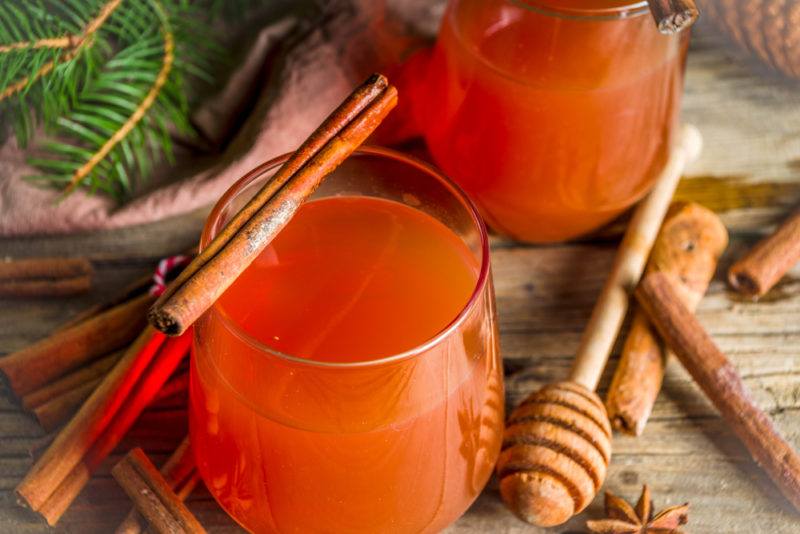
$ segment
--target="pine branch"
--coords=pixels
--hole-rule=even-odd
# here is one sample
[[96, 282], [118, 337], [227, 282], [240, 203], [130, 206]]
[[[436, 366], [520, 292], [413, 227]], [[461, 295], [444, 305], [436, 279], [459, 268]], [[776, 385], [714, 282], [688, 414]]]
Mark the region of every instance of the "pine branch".
[[0, 53], [5, 53], [20, 49], [53, 48], [73, 48], [78, 45], [79, 37], [71, 35], [67, 36], [41, 39], [33, 42], [25, 41], [0, 46]]
[[223, 11], [218, 0], [25, 0], [0, 0], [0, 114], [10, 118], [19, 143], [23, 147], [39, 125], [47, 132], [28, 161], [42, 173], [28, 178], [39, 183], [56, 186], [67, 194], [79, 186], [91, 192], [101, 192], [123, 201], [137, 182], [148, 176], [157, 160], [173, 161], [171, 131], [190, 136], [194, 131], [189, 118], [190, 108], [185, 89], [185, 79], [213, 81], [212, 66], [223, 54], [212, 37], [208, 23], [214, 15], [228, 10], [239, 14], [255, 0], [228, 0]]
[[[103, 24], [119, 5], [122, 0], [109, 0], [100, 11], [97, 17], [88, 23], [80, 35], [68, 35], [56, 38], [45, 38], [34, 41], [22, 41], [0, 46], [0, 53], [6, 53], [17, 50], [23, 50], [43, 48], [69, 48], [68, 52], [61, 56], [61, 61], [69, 61], [77, 55], [81, 47], [92, 42], [93, 35]], [[31, 76], [25, 76], [18, 81], [10, 84], [0, 93], [0, 101], [22, 90], [52, 71], [57, 63], [55, 59], [43, 65]]]
[[122, 125], [89, 159], [85, 164], [75, 171], [71, 180], [63, 193], [67, 194], [86, 177], [111, 150], [133, 129], [152, 105], [166, 81], [172, 68], [174, 57], [174, 45], [173, 36], [166, 16], [161, 5], [155, 0], [151, 1], [162, 23], [161, 29], [164, 41], [164, 53], [162, 66], [151, 88], [131, 115]]

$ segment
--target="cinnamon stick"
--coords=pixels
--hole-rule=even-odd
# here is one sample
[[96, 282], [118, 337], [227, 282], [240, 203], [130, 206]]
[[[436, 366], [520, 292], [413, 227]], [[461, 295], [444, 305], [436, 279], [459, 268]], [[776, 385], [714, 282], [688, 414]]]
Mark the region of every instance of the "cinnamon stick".
[[124, 351], [118, 351], [105, 356], [54, 381], [42, 387], [23, 396], [21, 400], [23, 406], [30, 411], [38, 407], [56, 399], [67, 393], [88, 383], [98, 379], [105, 375], [123, 355]]
[[92, 281], [91, 277], [86, 275], [70, 278], [35, 280], [20, 280], [0, 281], [0, 297], [21, 298], [64, 297], [77, 295], [88, 292], [91, 289]]
[[7, 257], [4, 261], [0, 261], [0, 297], [49, 297], [70, 296], [87, 292], [91, 287], [93, 270], [90, 262], [84, 258], [37, 258], [13, 260]]
[[[160, 469], [161, 474], [182, 502], [190, 494], [199, 479], [196, 472], [193, 454], [188, 435]], [[146, 530], [146, 520], [134, 507], [116, 530], [116, 534], [140, 534]]]
[[71, 328], [57, 332], [31, 346], [0, 359], [0, 370], [6, 377], [13, 391], [20, 397], [42, 387], [46, 384], [86, 363], [120, 348], [131, 341], [141, 330], [145, 324], [145, 312], [154, 299], [151, 295], [145, 294], [110, 309]]
[[732, 265], [729, 271], [728, 279], [732, 287], [742, 294], [752, 297], [760, 297], [767, 293], [783, 276], [786, 272], [800, 260], [800, 209], [785, 221], [774, 233], [760, 241], [742, 258]]
[[61, 394], [61, 395], [31, 409], [31, 410], [39, 423], [45, 431], [49, 432], [57, 428], [69, 418], [81, 405], [101, 382], [100, 378], [95, 379], [79, 385], [72, 389]]
[[73, 418], [60, 432], [45, 452], [38, 460], [17, 487], [17, 492], [23, 502], [37, 512], [59, 485], [82, 459], [97, 438], [108, 425], [111, 419], [121, 406], [138, 379], [144, 371], [164, 341], [164, 335], [154, 331], [151, 327], [147, 327], [129, 348], [121, 359], [98, 386]]
[[152, 275], [148, 274], [135, 280], [122, 289], [124, 290], [105, 301], [96, 303], [87, 308], [70, 318], [70, 320], [58, 327], [56, 331], [64, 330], [72, 327], [111, 308], [137, 297], [147, 292], [152, 284]]
[[45, 279], [68, 278], [84, 275], [91, 275], [93, 271], [91, 263], [85, 258], [61, 258], [57, 257], [45, 258], [34, 258], [14, 259], [6, 257], [0, 263], [0, 280], [37, 279]]
[[133, 501], [137, 509], [157, 532], [164, 533], [201, 533], [206, 531], [170, 488], [168, 483], [149, 460], [141, 449], [135, 448], [112, 469], [112, 474], [128, 495]]
[[651, 273], [645, 277], [635, 292], [636, 297], [659, 333], [706, 395], [717, 408], [731, 429], [744, 444], [757, 464], [761, 466], [791, 504], [800, 512], [800, 457], [779, 434], [768, 415], [758, 408], [731, 363], [720, 350], [693, 314], [682, 303], [668, 276], [662, 273]]
[[274, 176], [175, 280], [150, 310], [149, 320], [156, 328], [170, 335], [182, 334], [217, 299], [270, 242], [324, 178], [355, 150], [374, 130], [397, 102], [397, 91], [383, 76], [375, 74], [355, 90], [311, 135], [277, 172]]
[[191, 343], [191, 336], [187, 334], [164, 342], [151, 362], [128, 394], [124, 402], [117, 412], [112, 415], [106, 427], [91, 445], [83, 456], [37, 511], [52, 525], [56, 523], [85, 486], [92, 474], [102, 463], [120, 442], [142, 412], [150, 403], [189, 350]]
[[[663, 272], [673, 281], [681, 301], [691, 310], [695, 310], [715, 272], [718, 259], [727, 245], [728, 239], [727, 231], [717, 215], [697, 203], [673, 203], [668, 212], [650, 256], [647, 272]], [[668, 353], [641, 310], [636, 310], [622, 353], [607, 395], [606, 405], [611, 423], [616, 428], [629, 434], [641, 435], [662, 384], [665, 363]]]
[[699, 11], [694, 0], [649, 0], [648, 4], [657, 26], [660, 33], [669, 35], [677, 33], [689, 27], [695, 22], [699, 15]]

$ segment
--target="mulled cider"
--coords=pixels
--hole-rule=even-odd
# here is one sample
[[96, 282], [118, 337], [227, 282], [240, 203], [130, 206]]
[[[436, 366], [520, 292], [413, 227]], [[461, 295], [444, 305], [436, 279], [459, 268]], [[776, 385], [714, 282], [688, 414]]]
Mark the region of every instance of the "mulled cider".
[[[191, 436], [200, 472], [211, 493], [234, 518], [252, 532], [436, 532], [462, 514], [487, 482], [500, 447], [503, 416], [503, 389], [485, 231], [472, 205], [459, 190], [426, 166], [387, 150], [362, 149], [342, 165], [196, 325], [191, 387]], [[239, 182], [219, 203], [210, 218], [202, 239], [207, 244], [229, 215], [261, 186], [281, 161], [273, 162]]]
[[626, 0], [451, 0], [445, 13], [436, 45], [428, 61], [424, 98], [417, 98], [416, 120], [438, 165], [472, 195], [491, 226], [519, 240], [549, 242], [574, 238], [608, 222], [644, 195], [665, 163], [678, 117], [688, 36], [659, 34], [645, 2]]

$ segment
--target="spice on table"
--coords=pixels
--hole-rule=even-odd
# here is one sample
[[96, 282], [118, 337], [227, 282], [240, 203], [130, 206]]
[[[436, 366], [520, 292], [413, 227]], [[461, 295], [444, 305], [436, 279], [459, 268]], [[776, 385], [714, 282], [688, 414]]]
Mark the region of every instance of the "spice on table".
[[641, 495], [634, 509], [629, 503], [610, 492], [605, 493], [605, 511], [607, 518], [602, 520], [593, 520], [587, 521], [587, 528], [592, 532], [600, 534], [682, 534], [678, 528], [688, 522], [688, 513], [689, 503], [671, 507], [653, 515], [652, 502], [648, 486], [644, 485]]
[[[679, 289], [678, 294], [686, 306], [693, 310], [702, 298], [715, 272], [718, 260], [728, 242], [728, 235], [724, 225], [716, 214], [696, 203], [674, 203], [667, 214], [649, 259], [648, 272], [665, 272]], [[606, 406], [612, 426], [629, 434], [640, 435], [644, 429], [661, 386], [668, 352], [640, 309], [636, 311], [606, 398]]]
[[[39, 476], [29, 475], [18, 487], [18, 493], [33, 507], [32, 497], [36, 494], [31, 491], [38, 480], [47, 479], [41, 475], [41, 470], [49, 465], [51, 470], [63, 470], [70, 465], [69, 471], [62, 475], [61, 479], [39, 507], [35, 509], [51, 524], [55, 524], [89, 481], [91, 475], [110, 454], [143, 411], [157, 395], [160, 389], [188, 353], [192, 336], [188, 333], [177, 338], [169, 339], [160, 344], [156, 353], [150, 358], [147, 353], [148, 347], [138, 354], [143, 354], [142, 362], [135, 362], [130, 374], [136, 376], [136, 367], [145, 367], [131, 387], [126, 389], [127, 380], [120, 390], [125, 393], [118, 405], [113, 402], [99, 411], [103, 425], [95, 440], [81, 439], [82, 435], [68, 432], [67, 437], [74, 437], [75, 452], [83, 451], [79, 457], [65, 453], [63, 458], [58, 456], [64, 442], [57, 447], [52, 446], [32, 469], [32, 474], [39, 468]], [[83, 407], [74, 420], [80, 421], [87, 419], [87, 413]], [[94, 418], [96, 411], [88, 414], [88, 420]], [[103, 392], [105, 383], [96, 390]], [[105, 380], [113, 378], [114, 371]]]
[[160, 350], [165, 340], [164, 336], [147, 327], [84, 403], [78, 412], [60, 432], [52, 443], [16, 488], [20, 501], [44, 516], [52, 526], [56, 522], [65, 508], [62, 503], [71, 502], [82, 486], [74, 483], [70, 476], [82, 463], [94, 445], [112, 423], [117, 414], [128, 401], [138, 382]]
[[14, 393], [20, 397], [38, 389], [69, 372], [89, 362], [123, 347], [130, 342], [142, 329], [146, 323], [145, 313], [149, 305], [154, 301], [154, 297], [148, 294], [144, 294], [90, 318], [70, 328], [58, 331], [46, 338], [28, 347], [0, 359], [0, 369], [5, 375]]
[[65, 330], [85, 321], [86, 320], [143, 294], [148, 292], [153, 282], [151, 274], [147, 274], [135, 280], [126, 286], [118, 293], [108, 299], [94, 304], [85, 309], [72, 317], [66, 322], [59, 326], [55, 331]]
[[668, 277], [662, 273], [651, 273], [644, 278], [635, 292], [636, 297], [652, 323], [692, 377], [719, 411], [732, 432], [741, 440], [755, 461], [768, 475], [795, 509], [800, 511], [800, 457], [790, 444], [781, 437], [769, 416], [758, 407], [731, 363], [717, 346], [691, 311], [683, 305]]
[[56, 428], [75, 412], [96, 387], [105, 375], [116, 363], [125, 351], [119, 351], [101, 358], [38, 389], [22, 397], [22, 405], [33, 414], [46, 431], [50, 431]]
[[[187, 435], [159, 471], [180, 500], [185, 500], [200, 480], [196, 468], [189, 438]], [[140, 534], [146, 531], [147, 527], [146, 520], [135, 507], [129, 513], [116, 530], [116, 534]]]
[[750, 297], [760, 297], [767, 293], [783, 276], [787, 271], [800, 261], [800, 209], [793, 213], [774, 233], [758, 242], [746, 255], [733, 264], [729, 270], [729, 282], [734, 289], [743, 294]]
[[112, 470], [112, 474], [134, 503], [137, 509], [147, 520], [155, 531], [166, 534], [185, 533], [205, 533], [204, 529], [179, 498], [172, 490], [168, 482], [150, 461], [139, 447], [130, 451]]
[[375, 74], [352, 92], [344, 101], [311, 135], [264, 186], [226, 225], [169, 286], [150, 310], [149, 320], [156, 328], [170, 335], [180, 334], [205, 312], [265, 248], [290, 219], [299, 207], [316, 189], [324, 178], [361, 145], [397, 103], [397, 90], [381, 75]]
[[7, 258], [0, 261], [0, 297], [52, 297], [71, 296], [87, 292], [91, 288], [93, 272], [92, 266], [88, 259], [82, 258], [49, 258], [13, 259]]

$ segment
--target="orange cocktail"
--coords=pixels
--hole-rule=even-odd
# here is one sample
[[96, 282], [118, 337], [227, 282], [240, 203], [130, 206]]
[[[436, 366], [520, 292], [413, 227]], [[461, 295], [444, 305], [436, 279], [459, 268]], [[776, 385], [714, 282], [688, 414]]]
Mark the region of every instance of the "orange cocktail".
[[437, 42], [429, 61], [424, 103], [416, 107], [417, 120], [437, 164], [473, 196], [491, 227], [521, 240], [541, 242], [569, 239], [595, 229], [626, 209], [646, 192], [665, 163], [678, 117], [687, 37], [659, 35], [645, 2], [625, 0], [450, 0]]
[[[500, 447], [503, 412], [502, 381], [485, 231], [466, 197], [428, 167], [391, 152], [365, 149], [346, 162], [301, 209], [270, 245], [196, 324], [191, 390], [191, 436], [201, 474], [213, 496], [240, 523], [253, 532], [431, 532], [439, 530], [462, 514], [487, 482]], [[276, 166], [269, 164], [235, 186], [212, 213], [203, 238], [206, 243], [233, 210], [252, 194]]]

